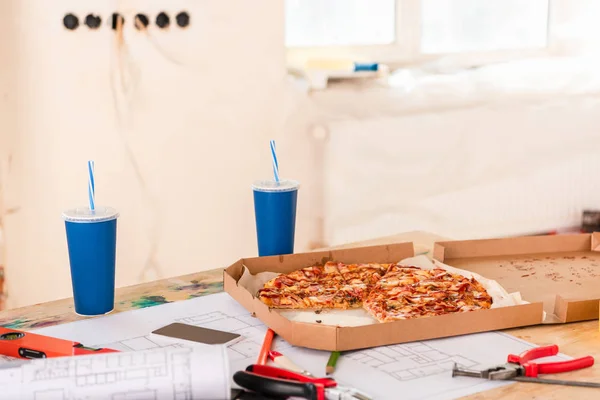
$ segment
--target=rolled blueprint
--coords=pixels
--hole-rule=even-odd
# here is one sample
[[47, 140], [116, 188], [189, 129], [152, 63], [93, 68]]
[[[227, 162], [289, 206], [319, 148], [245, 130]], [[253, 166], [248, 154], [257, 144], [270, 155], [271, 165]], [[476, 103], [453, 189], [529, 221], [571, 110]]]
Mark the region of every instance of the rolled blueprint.
[[122, 352], [92, 355], [41, 359], [3, 364], [0, 370], [0, 399], [46, 400], [105, 399], [122, 400], [215, 399], [229, 399], [231, 394], [229, 365], [225, 346], [168, 347], [132, 352]]

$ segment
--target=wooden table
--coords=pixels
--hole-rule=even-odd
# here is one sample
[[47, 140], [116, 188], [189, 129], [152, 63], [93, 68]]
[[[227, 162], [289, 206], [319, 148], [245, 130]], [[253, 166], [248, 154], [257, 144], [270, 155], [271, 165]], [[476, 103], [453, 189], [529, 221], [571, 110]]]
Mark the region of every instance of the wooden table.
[[[116, 307], [114, 312], [119, 312], [202, 296], [222, 291], [222, 269], [208, 271], [116, 289]], [[596, 366], [579, 372], [559, 374], [561, 379], [583, 380], [600, 382], [600, 335], [598, 328], [598, 320], [578, 323], [539, 326], [506, 330], [506, 332], [525, 340], [540, 345], [557, 344], [563, 353], [576, 357], [591, 355], [599, 362]], [[65, 299], [56, 301], [0, 312], [0, 325], [15, 329], [26, 330], [84, 319], [74, 314], [72, 299]], [[560, 386], [522, 383], [516, 383], [505, 387], [469, 396], [463, 399], [523, 399], [527, 398], [544, 399], [600, 399], [600, 391], [596, 389], [577, 388]], [[424, 232], [412, 232], [403, 234], [340, 246], [345, 247], [360, 245], [383, 244], [406, 241], [412, 241], [415, 245], [415, 253], [420, 254], [430, 254], [434, 242], [448, 239]]]

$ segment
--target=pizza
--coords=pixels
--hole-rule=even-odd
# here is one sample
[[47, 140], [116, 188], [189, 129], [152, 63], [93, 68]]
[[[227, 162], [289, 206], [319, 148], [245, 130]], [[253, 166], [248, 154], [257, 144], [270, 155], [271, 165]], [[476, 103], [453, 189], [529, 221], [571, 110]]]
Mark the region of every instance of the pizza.
[[323, 265], [314, 265], [285, 274], [281, 274], [265, 283], [256, 296], [269, 307], [279, 309], [349, 309], [362, 307], [378, 321], [382, 322], [491, 308], [493, 300], [483, 286], [476, 280], [438, 268], [430, 270], [396, 264], [367, 263], [363, 264], [346, 264], [338, 262], [328, 262]]
[[387, 322], [397, 320], [462, 312], [491, 308], [493, 300], [484, 287], [474, 278], [469, 279], [461, 275], [451, 273], [443, 269], [438, 268], [430, 270], [396, 265], [390, 268], [386, 274], [374, 286], [364, 301], [363, 306], [374, 318], [381, 322]]

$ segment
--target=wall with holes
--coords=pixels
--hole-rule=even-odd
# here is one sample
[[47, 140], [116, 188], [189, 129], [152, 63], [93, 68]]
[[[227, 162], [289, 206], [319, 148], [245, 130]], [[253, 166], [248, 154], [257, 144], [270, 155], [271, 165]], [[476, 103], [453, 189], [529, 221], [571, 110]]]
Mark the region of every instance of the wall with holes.
[[[281, 135], [285, 76], [283, 38], [283, 2], [264, 0], [185, 1], [181, 0], [108, 1], [46, 0], [8, 0], [0, 2], [2, 110], [3, 129], [0, 134], [0, 215], [4, 230], [6, 270], [9, 308], [72, 295], [62, 213], [63, 209], [87, 204], [86, 160], [96, 160], [96, 204], [114, 206], [121, 212], [118, 229], [117, 286], [226, 266], [237, 258], [256, 254], [251, 181], [271, 175], [268, 141]], [[281, 147], [282, 175], [286, 175], [286, 148]]]
[[[14, 18], [4, 17], [13, 13], [14, 2], [0, 2], [0, 49], [0, 57], [3, 61], [0, 68], [0, 120], [2, 124], [0, 128], [0, 273], [3, 274], [6, 263], [6, 244], [4, 228], [7, 216], [17, 210], [9, 208], [10, 200], [7, 192], [8, 170], [10, 162], [11, 150], [14, 146], [17, 129], [16, 123], [17, 91], [16, 78], [18, 71], [17, 63], [8, 61], [18, 53], [18, 42], [13, 37], [15, 22]], [[3, 283], [0, 287], [0, 298], [2, 302], [0, 307], [4, 306], [4, 298], [5, 288]]]

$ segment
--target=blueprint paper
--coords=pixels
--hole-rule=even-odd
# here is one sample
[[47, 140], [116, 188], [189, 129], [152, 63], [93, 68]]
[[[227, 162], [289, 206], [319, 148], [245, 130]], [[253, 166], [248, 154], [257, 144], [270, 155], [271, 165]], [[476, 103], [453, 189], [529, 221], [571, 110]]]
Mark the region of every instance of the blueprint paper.
[[0, 369], [0, 399], [47, 400], [105, 399], [120, 400], [181, 399], [229, 399], [231, 391], [228, 377], [229, 373], [226, 351], [223, 346], [197, 346], [188, 348], [160, 348], [142, 351], [41, 359], [29, 361], [12, 368], [13, 363], [6, 364], [7, 368]]
[[[510, 382], [494, 382], [465, 377], [451, 378], [451, 369], [454, 362], [466, 368], [479, 369], [506, 362], [508, 353], [520, 353], [535, 346], [515, 337], [497, 332], [489, 332], [442, 339], [388, 346], [342, 353], [333, 377], [343, 386], [359, 385], [359, 389], [371, 395], [376, 399], [398, 399], [397, 393], [402, 393], [402, 399], [447, 400], [510, 384]], [[113, 348], [124, 352], [157, 348], [186, 348], [190, 343], [163, 341], [150, 333], [154, 330], [174, 322], [178, 322], [241, 334], [244, 338], [227, 348], [230, 364], [229, 379], [235, 371], [244, 369], [249, 365], [255, 363], [267, 328], [226, 293], [221, 293], [173, 303], [39, 329], [32, 332], [80, 342], [87, 346]], [[277, 336], [273, 347], [287, 356], [300, 366], [318, 376], [324, 376], [329, 352], [306, 349], [292, 346]], [[557, 359], [569, 359], [560, 355]]]
[[3, 355], [0, 355], [0, 365], [5, 365], [6, 363], [17, 362], [19, 361], [19, 359]]

